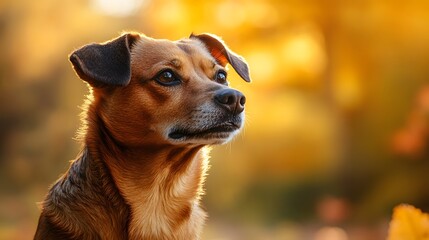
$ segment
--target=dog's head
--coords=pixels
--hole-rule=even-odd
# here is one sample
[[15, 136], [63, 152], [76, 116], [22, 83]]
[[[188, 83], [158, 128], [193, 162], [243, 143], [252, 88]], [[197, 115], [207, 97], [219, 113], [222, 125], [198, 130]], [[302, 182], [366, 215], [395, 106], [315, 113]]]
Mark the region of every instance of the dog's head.
[[192, 35], [188, 38], [173, 42], [166, 40], [158, 40], [134, 33], [128, 33], [106, 43], [87, 45], [77, 50], [70, 55], [70, 59], [78, 76], [92, 86], [94, 94], [97, 114], [112, 137], [122, 144], [137, 146], [143, 144], [190, 144], [195, 145], [218, 144], [226, 142], [232, 138], [243, 126], [245, 97], [241, 92], [228, 87], [227, 74], [225, 67], [229, 63], [245, 81], [250, 82], [249, 69], [244, 59], [233, 52], [217, 37], [210, 34]]

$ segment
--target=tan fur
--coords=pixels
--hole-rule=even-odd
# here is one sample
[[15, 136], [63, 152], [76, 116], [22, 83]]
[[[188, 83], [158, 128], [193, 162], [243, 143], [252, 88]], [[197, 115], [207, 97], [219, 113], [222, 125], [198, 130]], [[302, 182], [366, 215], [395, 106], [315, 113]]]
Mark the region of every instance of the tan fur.
[[[143, 39], [136, 44], [132, 57], [132, 68], [134, 76], [128, 86], [113, 94], [111, 100], [114, 104], [109, 111], [102, 111], [107, 126], [112, 126], [112, 133], [118, 140], [127, 145], [148, 145], [154, 152], [116, 157], [125, 160], [121, 161], [106, 161], [111, 171], [116, 184], [131, 207], [130, 239], [164, 239], [162, 236], [170, 236], [167, 239], [197, 239], [203, 225], [206, 215], [199, 207], [199, 200], [202, 193], [203, 178], [208, 162], [205, 155], [199, 151], [203, 146], [166, 146], [160, 147], [159, 153], [152, 145], [166, 145], [161, 136], [156, 136], [165, 125], [182, 118], [186, 119], [191, 108], [201, 103], [202, 99], [195, 97], [197, 92], [204, 92], [204, 89], [211, 86], [198, 75], [214, 75], [213, 67], [214, 60], [198, 43], [194, 48], [190, 58], [186, 56], [187, 53], [178, 48], [169, 41], [161, 42]], [[149, 88], [135, 87], [154, 75], [164, 67], [170, 65], [171, 61], [163, 62], [159, 59], [171, 59], [177, 62], [175, 66], [180, 70], [185, 81], [191, 79], [195, 81], [186, 88], [187, 92], [191, 91], [195, 94], [184, 94], [183, 98], [174, 98], [163, 88], [159, 86], [153, 86]], [[138, 126], [143, 122], [140, 116], [148, 115], [147, 120], [144, 124], [153, 121], [153, 125], [142, 134], [151, 138], [136, 135], [136, 129], [145, 129]], [[168, 106], [158, 109], [154, 108], [168, 101]], [[122, 111], [127, 109], [127, 105], [133, 105], [132, 112]], [[156, 48], [157, 52], [147, 52], [148, 48]], [[148, 166], [145, 158], [149, 158], [153, 165]], [[127, 100], [123, 104], [116, 97]], [[136, 110], [142, 115], [135, 115]], [[151, 142], [140, 142], [147, 139]], [[130, 99], [137, 102], [130, 103]]]
[[[91, 84], [91, 92], [84, 108], [83, 123], [80, 134], [85, 146], [82, 154], [71, 166], [68, 172], [53, 186], [44, 203], [36, 239], [54, 239], [59, 237], [63, 239], [159, 239], [195, 240], [199, 238], [207, 214], [198, 206], [203, 192], [203, 184], [208, 166], [208, 145], [223, 143], [232, 138], [241, 127], [244, 107], [244, 99], [235, 99], [233, 104], [241, 105], [241, 110], [236, 112], [214, 100], [219, 91], [229, 89], [225, 84], [216, 82], [213, 78], [219, 70], [223, 70], [225, 66], [212, 56], [203, 42], [196, 39], [185, 39], [174, 42], [166, 40], [158, 40], [135, 34], [127, 36], [123, 35], [116, 43], [115, 47], [125, 46], [130, 52], [130, 81], [126, 85], [114, 87], [97, 82], [97, 77], [89, 76], [83, 57], [75, 55], [72, 61], [79, 76]], [[178, 139], [169, 136], [177, 128], [183, 128], [202, 132], [225, 124], [230, 127], [235, 122], [236, 129], [211, 133], [205, 133], [202, 137]], [[166, 69], [172, 69], [181, 79], [180, 85], [171, 87], [163, 86], [155, 81], [157, 74]], [[234, 55], [237, 61], [244, 64], [247, 70], [247, 65]], [[237, 90], [234, 94], [244, 97]], [[80, 217], [78, 213], [89, 213]]]

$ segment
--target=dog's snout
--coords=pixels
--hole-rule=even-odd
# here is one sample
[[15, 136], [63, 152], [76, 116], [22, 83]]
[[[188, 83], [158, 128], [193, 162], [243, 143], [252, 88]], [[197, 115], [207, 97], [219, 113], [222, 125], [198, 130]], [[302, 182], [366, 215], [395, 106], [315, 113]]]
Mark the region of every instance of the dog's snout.
[[246, 100], [245, 96], [240, 92], [236, 90], [232, 89], [224, 89], [217, 91], [214, 97], [215, 102], [220, 105], [224, 107], [229, 111], [234, 114], [238, 114], [244, 111], [244, 107]]

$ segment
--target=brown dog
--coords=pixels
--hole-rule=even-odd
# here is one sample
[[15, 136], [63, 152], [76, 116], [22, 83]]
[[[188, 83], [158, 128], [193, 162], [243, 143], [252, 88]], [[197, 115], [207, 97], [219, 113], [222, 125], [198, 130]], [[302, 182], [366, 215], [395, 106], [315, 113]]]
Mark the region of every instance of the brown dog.
[[71, 54], [70, 60], [79, 77], [90, 84], [92, 90], [85, 107], [81, 134], [84, 144], [83, 150], [67, 172], [51, 188], [43, 204], [35, 239], [180, 239], [187, 240], [198, 239], [206, 216], [199, 206], [203, 183], [207, 168], [207, 158], [204, 146], [224, 143], [231, 139], [243, 126], [245, 98], [243, 94], [228, 87], [225, 66], [228, 62], [244, 80], [250, 82], [248, 67], [243, 59], [228, 49], [216, 36], [208, 34], [194, 35], [178, 41], [158, 40], [134, 33], [128, 33], [106, 43], [86, 45]]

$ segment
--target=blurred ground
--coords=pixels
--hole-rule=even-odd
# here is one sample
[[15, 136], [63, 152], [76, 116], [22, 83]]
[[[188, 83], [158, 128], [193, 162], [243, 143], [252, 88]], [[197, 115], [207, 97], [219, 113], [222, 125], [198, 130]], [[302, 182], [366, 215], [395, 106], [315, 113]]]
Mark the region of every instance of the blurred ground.
[[79, 107], [88, 91], [86, 85], [75, 76], [66, 57], [75, 48], [90, 42], [100, 42], [115, 37], [124, 30], [136, 30], [156, 38], [180, 39], [192, 33], [210, 32], [221, 36], [232, 49], [245, 57], [250, 65], [253, 83], [247, 84], [231, 71], [230, 84], [246, 93], [247, 99], [246, 129], [233, 143], [213, 149], [210, 175], [207, 180], [204, 204], [211, 215], [203, 239], [248, 239], [377, 240], [386, 238], [388, 223], [393, 207], [400, 203], [410, 203], [428, 213], [429, 207], [428, 173], [429, 169], [428, 131], [429, 117], [429, 4], [425, 1], [368, 1], [223, 0], [219, 1], [161, 0], [66, 0], [62, 1], [46, 0], [31, 1], [19, 0], [2, 0], [0, 4], [0, 239], [31, 239], [34, 233], [39, 212], [35, 203], [42, 200], [50, 184], [67, 169], [68, 163], [78, 152], [80, 145], [72, 139], [79, 125]]

